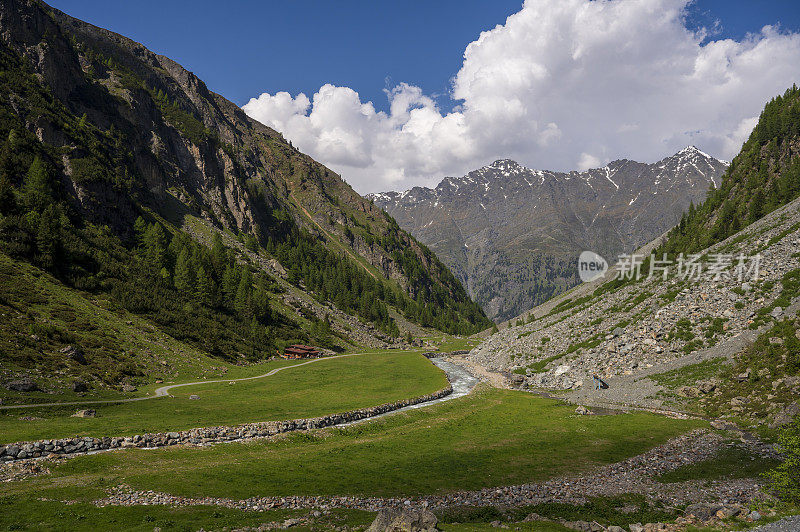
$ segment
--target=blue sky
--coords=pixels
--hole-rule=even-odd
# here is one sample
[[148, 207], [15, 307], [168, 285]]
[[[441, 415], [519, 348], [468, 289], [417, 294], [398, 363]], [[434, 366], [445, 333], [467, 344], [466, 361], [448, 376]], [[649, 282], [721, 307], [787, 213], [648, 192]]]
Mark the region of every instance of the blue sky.
[[385, 87], [403, 81], [423, 87], [428, 94], [448, 91], [449, 80], [459, 68], [464, 47], [482, 31], [505, 21], [507, 16], [519, 10], [521, 0], [405, 0], [401, 2], [354, 0], [318, 1], [299, 0], [222, 2], [209, 0], [112, 2], [105, 0], [52, 0], [50, 4], [73, 16], [127, 36], [177, 61], [206, 81], [208, 87], [240, 105], [262, 92], [314, 93], [324, 83], [351, 86], [378, 105], [386, 106]]
[[[445, 176], [458, 176], [505, 157], [532, 168], [564, 171], [599, 167], [621, 157], [653, 163], [691, 144], [714, 156], [728, 160], [734, 157], [754, 126], [765, 102], [800, 80], [800, 8], [797, 0], [748, 1], [738, 0], [538, 0], [522, 0], [280, 1], [140, 0], [132, 3], [103, 0], [50, 0], [54, 6], [74, 16], [123, 34], [177, 61], [206, 81], [208, 87], [243, 107], [250, 116], [278, 130], [302, 150], [338, 172], [361, 193], [436, 184]], [[707, 28], [705, 39], [698, 39], [697, 28]]]
[[[421, 87], [426, 94], [437, 96], [449, 92], [450, 79], [459, 70], [465, 46], [521, 8], [521, 0], [412, 0], [396, 1], [340, 0], [332, 1], [284, 0], [280, 1], [140, 0], [128, 3], [103, 0], [50, 0], [50, 4], [75, 17], [123, 34], [177, 61], [203, 79], [211, 89], [240, 105], [263, 92], [313, 93], [325, 83], [351, 87], [382, 110], [388, 106], [383, 90], [402, 81]], [[739, 39], [767, 24], [780, 23], [785, 29], [800, 31], [800, 3], [796, 0], [698, 0], [691, 8], [691, 23], [712, 27], [717, 19], [722, 33], [714, 37]], [[447, 97], [436, 99], [447, 111], [452, 103]]]

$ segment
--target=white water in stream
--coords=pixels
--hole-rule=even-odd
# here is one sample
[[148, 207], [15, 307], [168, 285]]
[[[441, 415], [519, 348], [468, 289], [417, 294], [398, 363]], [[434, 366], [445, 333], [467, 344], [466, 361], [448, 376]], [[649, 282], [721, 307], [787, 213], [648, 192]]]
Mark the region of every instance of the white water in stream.
[[467, 395], [474, 387], [478, 383], [478, 379], [461, 366], [442, 359], [434, 358], [429, 360], [435, 365], [444, 371], [448, 379], [453, 390], [451, 394], [441, 398], [409, 406], [382, 414], [336, 426], [340, 427], [349, 426], [381, 418], [387, 416], [410, 410], [422, 408], [461, 397]]

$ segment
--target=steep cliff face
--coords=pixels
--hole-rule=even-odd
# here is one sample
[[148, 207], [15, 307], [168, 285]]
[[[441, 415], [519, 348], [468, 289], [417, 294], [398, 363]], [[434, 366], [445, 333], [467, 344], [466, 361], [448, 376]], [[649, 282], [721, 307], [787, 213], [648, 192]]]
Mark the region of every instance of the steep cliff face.
[[[241, 111], [208, 90], [200, 80], [170, 60], [152, 53], [133, 41], [79, 21], [37, 2], [12, 2], [0, 5], [0, 24], [3, 44], [26, 59], [30, 68], [67, 112], [79, 117], [86, 115], [85, 122], [98, 129], [96, 136], [107, 152], [120, 158], [131, 176], [131, 188], [159, 207], [166, 202], [164, 191], [177, 188], [184, 201], [194, 199], [227, 228], [247, 231], [255, 225], [251, 199], [243, 186], [247, 175], [254, 173], [258, 161], [250, 155], [234, 161], [232, 146], [253, 143], [255, 138], [279, 138], [275, 132], [249, 124]], [[86, 157], [84, 143], [55, 116], [48, 117], [29, 109], [26, 125], [29, 130], [35, 128], [41, 142], [64, 148], [63, 171], [70, 179], [86, 216], [98, 222], [110, 222], [122, 230], [134, 221], [118, 213], [115, 205], [106, 201], [109, 185], [105, 175], [77, 175], [70, 161]], [[124, 194], [116, 197], [124, 202]], [[24, 109], [15, 109], [23, 116]]]
[[528, 169], [511, 160], [500, 160], [460, 178], [445, 178], [435, 189], [415, 188], [403, 193], [391, 192], [369, 196], [375, 203], [397, 219], [400, 225], [432, 248], [468, 288], [470, 295], [479, 302], [490, 317], [501, 320], [513, 317], [574, 285], [577, 281], [575, 264], [580, 251], [593, 250], [612, 262], [616, 256], [656, 237], [677, 223], [682, 213], [692, 203], [700, 203], [709, 189], [718, 186], [727, 165], [693, 147], [687, 148], [652, 165], [623, 159], [601, 168], [580, 172], [560, 173]]
[[[247, 117], [240, 108], [208, 89], [202, 80], [169, 58], [154, 53], [132, 40], [73, 18], [36, 0], [7, 0], [0, 5], [0, 38], [5, 70], [35, 75], [33, 84], [9, 83], [9, 93], [0, 96], [3, 111], [9, 118], [9, 130], [16, 125], [33, 134], [50, 150], [49, 161], [61, 184], [61, 192], [89, 223], [108, 226], [124, 240], [133, 237], [133, 221], [144, 212], [178, 225], [186, 214], [197, 216], [223, 230], [255, 236], [264, 247], [285, 241], [289, 233], [308, 234], [338, 257], [352, 262], [357, 268], [390, 291], [399, 286], [402, 302], [387, 296], [385, 303], [399, 308], [415, 322], [462, 331], [485, 326], [485, 319], [450, 272], [428, 251], [375, 206], [358, 195], [337, 174], [295, 149], [277, 132]], [[422, 307], [429, 304], [442, 311], [424, 317]], [[283, 264], [288, 269], [304, 275], [303, 264]]]

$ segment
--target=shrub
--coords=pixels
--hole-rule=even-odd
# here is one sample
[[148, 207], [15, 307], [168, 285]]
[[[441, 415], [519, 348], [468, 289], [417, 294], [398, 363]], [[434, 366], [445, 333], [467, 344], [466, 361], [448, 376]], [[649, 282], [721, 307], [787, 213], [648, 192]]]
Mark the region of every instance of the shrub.
[[775, 469], [767, 473], [771, 488], [779, 498], [787, 502], [796, 503], [800, 502], [800, 420], [796, 419], [793, 423], [782, 430], [779, 437], [779, 448], [784, 456], [783, 462]]

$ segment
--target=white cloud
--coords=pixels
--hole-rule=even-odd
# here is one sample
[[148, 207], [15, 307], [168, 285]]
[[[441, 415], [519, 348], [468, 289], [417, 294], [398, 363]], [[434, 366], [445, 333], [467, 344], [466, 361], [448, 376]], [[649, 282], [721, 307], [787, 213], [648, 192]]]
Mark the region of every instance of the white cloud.
[[582, 153], [579, 158], [576, 167], [577, 170], [582, 171], [603, 166], [604, 161], [590, 154], [586, 153]]
[[459, 175], [499, 158], [512, 158], [534, 168], [564, 170], [594, 166], [619, 157], [653, 162], [691, 143], [718, 157], [729, 159], [735, 155], [752, 128], [765, 102], [800, 79], [800, 37], [769, 26], [741, 40], [705, 40], [709, 32], [688, 30], [684, 20], [688, 0], [527, 0], [519, 12], [466, 46], [462, 67], [453, 79], [451, 96], [459, 105], [446, 114], [418, 87], [402, 84], [387, 92], [390, 112], [377, 112], [371, 102], [364, 103], [353, 89], [325, 84], [310, 100], [306, 95], [263, 94], [243, 107], [250, 116], [282, 132], [295, 146], [336, 170], [360, 192], [407, 188], [419, 184], [432, 185], [445, 175]]

